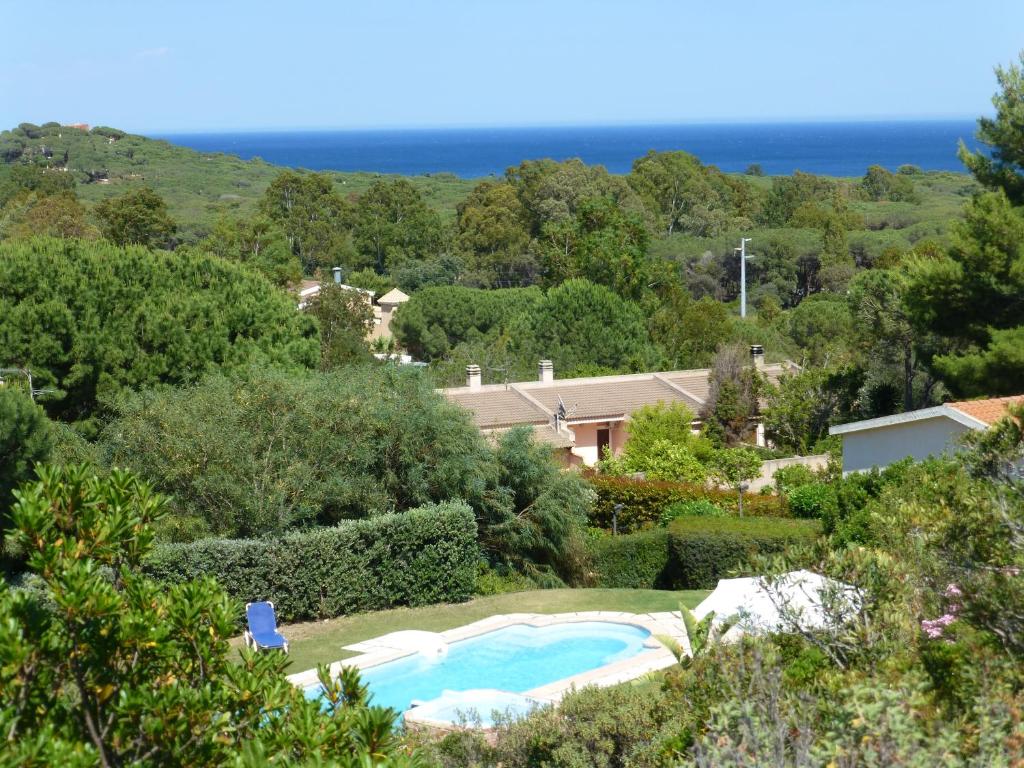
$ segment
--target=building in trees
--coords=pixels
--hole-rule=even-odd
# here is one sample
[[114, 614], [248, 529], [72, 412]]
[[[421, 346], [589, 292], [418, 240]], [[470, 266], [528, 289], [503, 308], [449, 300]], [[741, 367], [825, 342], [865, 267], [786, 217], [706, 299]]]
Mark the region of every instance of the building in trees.
[[[600, 459], [606, 450], [618, 456], [629, 437], [625, 426], [633, 413], [647, 405], [682, 403], [693, 413], [704, 412], [711, 388], [711, 369], [701, 369], [564, 379], [555, 379], [552, 363], [548, 360], [540, 360], [537, 380], [483, 385], [479, 365], [468, 365], [466, 386], [442, 390], [448, 399], [472, 412], [474, 422], [483, 434], [494, 435], [520, 425], [532, 426], [538, 438], [554, 445], [562, 452], [562, 458], [568, 465], [592, 465]], [[799, 367], [790, 362], [770, 364], [763, 363], [763, 352], [758, 352], [749, 365], [772, 383]], [[753, 431], [757, 444], [764, 445], [764, 432], [758, 423]], [[699, 431], [704, 423], [696, 417], [689, 426]]]
[[968, 432], [987, 430], [1006, 415], [1010, 406], [1024, 404], [1024, 395], [947, 403], [939, 406], [906, 412], [890, 416], [842, 424], [830, 428], [829, 434], [842, 437], [843, 473], [866, 471], [875, 467], [882, 468], [908, 457], [919, 461], [932, 456], [948, 455], [961, 449], [960, 437]]

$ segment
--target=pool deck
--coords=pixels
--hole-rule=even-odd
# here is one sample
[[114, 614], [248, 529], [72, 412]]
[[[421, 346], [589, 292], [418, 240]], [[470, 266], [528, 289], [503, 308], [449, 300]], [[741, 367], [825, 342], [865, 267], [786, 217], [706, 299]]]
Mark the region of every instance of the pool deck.
[[[360, 655], [330, 665], [331, 674], [336, 675], [344, 665], [364, 669], [399, 659], [421, 651], [439, 643], [449, 644], [515, 625], [541, 627], [556, 624], [597, 621], [632, 625], [649, 631], [652, 636], [645, 641], [646, 650], [632, 657], [547, 684], [523, 693], [524, 697], [547, 703], [557, 703], [567, 692], [590, 685], [605, 687], [633, 680], [651, 672], [667, 668], [677, 663], [675, 656], [656, 637], [671, 637], [689, 654], [689, 646], [679, 611], [642, 614], [602, 611], [583, 612], [555, 614], [520, 613], [496, 615], [466, 625], [441, 632], [399, 631], [347, 646], [345, 650], [358, 651]], [[287, 676], [289, 681], [300, 687], [306, 688], [318, 684], [317, 671], [313, 669]]]

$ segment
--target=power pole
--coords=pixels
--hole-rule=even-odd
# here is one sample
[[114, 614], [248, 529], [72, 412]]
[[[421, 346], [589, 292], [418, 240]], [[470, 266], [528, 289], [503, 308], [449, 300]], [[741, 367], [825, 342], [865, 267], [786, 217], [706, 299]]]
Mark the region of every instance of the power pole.
[[746, 260], [746, 244], [750, 242], [752, 238], [741, 238], [741, 247], [733, 249], [740, 253], [740, 290], [740, 310], [741, 318], [746, 318], [746, 272], [745, 268]]

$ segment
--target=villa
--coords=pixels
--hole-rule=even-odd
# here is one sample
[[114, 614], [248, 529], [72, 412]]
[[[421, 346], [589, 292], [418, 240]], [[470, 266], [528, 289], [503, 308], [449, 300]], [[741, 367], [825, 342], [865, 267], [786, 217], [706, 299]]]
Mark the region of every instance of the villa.
[[[397, 288], [392, 289], [377, 299], [375, 291], [362, 289], [342, 283], [342, 270], [339, 266], [332, 268], [334, 283], [343, 289], [357, 292], [362, 296], [373, 312], [373, 324], [367, 336], [368, 341], [391, 337], [390, 325], [396, 309], [409, 300], [409, 296]], [[299, 310], [304, 309], [312, 298], [319, 294], [321, 287], [321, 281], [312, 279], [306, 279], [301, 281], [297, 287]]]
[[829, 429], [829, 435], [839, 435], [842, 440], [843, 466], [844, 474], [869, 470], [876, 467], [880, 469], [908, 457], [919, 460], [934, 456], [948, 455], [960, 449], [958, 438], [966, 432], [986, 430], [1006, 415], [1009, 406], [1024, 403], [1024, 394], [1016, 396], [947, 403], [942, 405], [893, 415], [834, 426]]
[[[522, 425], [533, 427], [538, 438], [561, 450], [566, 465], [594, 465], [607, 449], [617, 456], [629, 437], [625, 427], [632, 413], [645, 406], [682, 402], [696, 415], [701, 411], [709, 392], [709, 368], [555, 380], [552, 361], [540, 360], [537, 380], [483, 386], [479, 365], [468, 365], [466, 386], [441, 390], [448, 399], [472, 412], [475, 423], [484, 434], [494, 434]], [[762, 346], [754, 345], [751, 349], [752, 364], [774, 384], [785, 374], [798, 370], [794, 363], [765, 364]], [[757, 445], [765, 445], [763, 423], [755, 426]], [[702, 423], [696, 417], [691, 426], [698, 431]]]

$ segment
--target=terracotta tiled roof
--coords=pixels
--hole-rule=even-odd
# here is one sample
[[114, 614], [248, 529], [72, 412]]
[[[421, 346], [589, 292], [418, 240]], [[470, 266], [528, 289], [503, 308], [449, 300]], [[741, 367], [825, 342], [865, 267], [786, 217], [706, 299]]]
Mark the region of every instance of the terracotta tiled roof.
[[551, 417], [514, 390], [502, 387], [494, 388], [488, 387], [486, 391], [472, 391], [462, 387], [460, 392], [450, 390], [445, 393], [450, 400], [472, 412], [476, 425], [481, 429], [493, 429], [522, 424], [547, 424]]
[[990, 425], [993, 424], [1006, 415], [1009, 405], [1024, 404], [1024, 395], [1015, 396], [968, 401], [954, 402], [947, 403], [946, 405], [971, 417]]
[[[486, 385], [475, 391], [465, 387], [447, 389], [442, 392], [451, 400], [471, 410], [478, 428], [485, 430], [497, 429], [519, 424], [553, 424], [560, 397], [568, 412], [567, 422], [570, 426], [577, 421], [620, 420], [627, 418], [640, 407], [664, 403], [683, 402], [697, 414], [707, 397], [709, 370], [692, 370], [568, 379], [557, 379], [549, 383], [538, 381], [515, 382], [504, 385]], [[775, 382], [788, 371], [794, 371], [798, 368], [790, 363], [765, 365], [761, 370], [771, 382]]]

